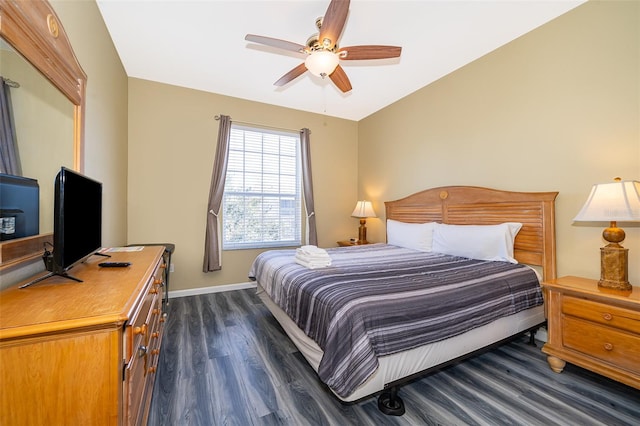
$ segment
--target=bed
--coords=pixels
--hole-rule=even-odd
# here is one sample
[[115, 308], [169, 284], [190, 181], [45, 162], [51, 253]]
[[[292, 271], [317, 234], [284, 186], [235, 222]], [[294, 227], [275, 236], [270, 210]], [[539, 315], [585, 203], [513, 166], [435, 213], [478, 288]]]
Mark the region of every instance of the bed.
[[[514, 192], [467, 186], [450, 186], [429, 189], [395, 201], [385, 202], [387, 223], [405, 226], [412, 232], [429, 224], [434, 240], [434, 247], [446, 253], [397, 243], [398, 232], [387, 227], [389, 243], [326, 249], [333, 262], [328, 268], [309, 269], [294, 263], [295, 250], [275, 250], [262, 253], [253, 263], [249, 276], [256, 281], [259, 296], [321, 379], [342, 402], [353, 402], [380, 392], [377, 405], [385, 414], [400, 415], [404, 414], [404, 405], [398, 394], [399, 387], [410, 380], [504, 342], [527, 331], [532, 332], [546, 321], [539, 280], [556, 278], [554, 212], [556, 192]], [[470, 246], [476, 237], [469, 230], [501, 227], [518, 224], [507, 261], [468, 258], [448, 251], [441, 241], [446, 232], [463, 230]], [[453, 317], [439, 307], [459, 305], [458, 311], [468, 311], [469, 302], [479, 311]], [[370, 312], [391, 317], [398, 322], [383, 323]], [[374, 303], [375, 299], [384, 300], [383, 306], [358, 304]], [[503, 288], [514, 292], [510, 295], [499, 293]], [[446, 316], [446, 321], [436, 319], [435, 314]], [[455, 292], [465, 289], [467, 295]]]

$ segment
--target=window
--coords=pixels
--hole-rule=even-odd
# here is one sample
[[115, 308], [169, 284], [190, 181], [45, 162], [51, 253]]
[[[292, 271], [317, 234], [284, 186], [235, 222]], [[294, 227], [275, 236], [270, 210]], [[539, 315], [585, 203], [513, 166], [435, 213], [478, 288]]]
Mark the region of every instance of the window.
[[229, 144], [229, 154], [223, 201], [223, 250], [254, 248], [292, 246], [301, 245], [301, 192], [299, 158], [299, 134], [267, 130], [236, 125], [232, 125]]

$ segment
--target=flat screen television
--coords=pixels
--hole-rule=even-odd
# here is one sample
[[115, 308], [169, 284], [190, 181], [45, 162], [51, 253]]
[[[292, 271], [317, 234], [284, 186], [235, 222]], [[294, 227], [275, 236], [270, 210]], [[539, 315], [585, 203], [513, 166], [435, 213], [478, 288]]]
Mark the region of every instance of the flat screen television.
[[53, 250], [52, 254], [45, 251], [43, 258], [50, 273], [24, 285], [25, 287], [54, 275], [60, 275], [77, 281], [81, 280], [68, 274], [69, 269], [97, 252], [101, 247], [102, 201], [102, 183], [67, 168], [62, 167], [55, 179], [54, 194], [54, 217]]

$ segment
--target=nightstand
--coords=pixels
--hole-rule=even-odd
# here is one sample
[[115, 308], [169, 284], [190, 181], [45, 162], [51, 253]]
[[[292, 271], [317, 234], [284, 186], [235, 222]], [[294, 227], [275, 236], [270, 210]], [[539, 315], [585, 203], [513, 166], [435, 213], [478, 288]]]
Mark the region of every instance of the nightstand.
[[548, 327], [548, 341], [541, 350], [548, 355], [548, 363], [553, 371], [561, 373], [567, 361], [571, 363], [634, 387], [640, 390], [640, 287], [635, 286], [629, 292], [598, 287], [597, 280], [568, 276], [542, 282], [546, 296]]
[[339, 241], [337, 242], [338, 246], [343, 247], [351, 246], [362, 245], [370, 244], [369, 242], [361, 243], [356, 242], [349, 240], [345, 240], [343, 241]]

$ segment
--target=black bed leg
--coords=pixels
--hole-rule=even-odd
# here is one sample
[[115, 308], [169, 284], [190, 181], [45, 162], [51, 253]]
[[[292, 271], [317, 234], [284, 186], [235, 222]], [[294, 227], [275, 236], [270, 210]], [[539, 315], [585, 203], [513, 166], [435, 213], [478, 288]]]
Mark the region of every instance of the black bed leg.
[[539, 328], [537, 328], [529, 330], [529, 344], [535, 347], [537, 347], [536, 343], [535, 342], [535, 335], [538, 329]]
[[378, 401], [378, 407], [380, 411], [387, 415], [402, 416], [405, 412], [405, 408], [403, 400], [398, 396], [398, 386], [394, 386], [389, 389], [385, 391], [379, 396]]

